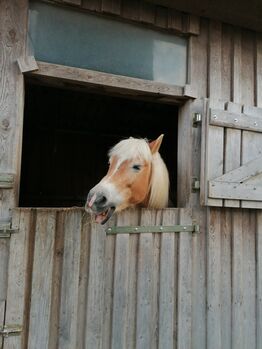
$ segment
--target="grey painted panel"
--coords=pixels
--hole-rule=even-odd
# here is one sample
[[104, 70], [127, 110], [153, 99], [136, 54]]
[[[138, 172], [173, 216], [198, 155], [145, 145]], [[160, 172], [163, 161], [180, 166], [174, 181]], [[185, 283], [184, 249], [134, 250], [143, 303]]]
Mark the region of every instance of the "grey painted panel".
[[30, 3], [29, 37], [36, 59], [47, 62], [89, 69], [121, 75], [139, 78], [183, 86], [186, 82], [187, 43], [187, 39], [122, 22], [54, 6], [37, 2]]

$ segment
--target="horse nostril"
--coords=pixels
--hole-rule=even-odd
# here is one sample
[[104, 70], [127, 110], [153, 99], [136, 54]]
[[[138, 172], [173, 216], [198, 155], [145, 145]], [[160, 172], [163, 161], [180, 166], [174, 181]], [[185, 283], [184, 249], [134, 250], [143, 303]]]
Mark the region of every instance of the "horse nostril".
[[97, 198], [96, 203], [100, 205], [104, 205], [107, 201], [107, 198], [103, 195], [101, 195], [101, 196]]

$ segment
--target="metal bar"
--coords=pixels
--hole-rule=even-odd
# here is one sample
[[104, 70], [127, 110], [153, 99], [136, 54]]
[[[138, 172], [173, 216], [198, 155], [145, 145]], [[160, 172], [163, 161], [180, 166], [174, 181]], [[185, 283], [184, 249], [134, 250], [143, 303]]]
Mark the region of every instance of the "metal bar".
[[166, 226], [159, 225], [155, 226], [115, 226], [109, 227], [106, 229], [106, 233], [109, 234], [121, 234], [140, 233], [169, 233], [190, 232], [195, 233], [199, 232], [199, 226], [197, 225], [178, 225]]
[[11, 335], [13, 336], [16, 335], [20, 335], [22, 331], [22, 327], [23, 326], [14, 324], [15, 325], [6, 325], [1, 328], [0, 329], [0, 336], [7, 337]]
[[14, 174], [2, 173], [0, 173], [0, 188], [3, 189], [9, 189], [13, 188], [14, 184]]
[[11, 234], [19, 232], [18, 231], [18, 229], [15, 229], [11, 228], [11, 224], [9, 223], [5, 223], [7, 224], [0, 224], [0, 238], [10, 238], [11, 236]]

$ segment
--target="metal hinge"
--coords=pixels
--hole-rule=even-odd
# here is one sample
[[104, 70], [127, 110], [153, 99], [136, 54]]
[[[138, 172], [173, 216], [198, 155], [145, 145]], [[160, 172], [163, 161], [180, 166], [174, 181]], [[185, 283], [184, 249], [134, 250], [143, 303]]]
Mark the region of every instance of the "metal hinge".
[[195, 192], [199, 191], [200, 189], [200, 181], [198, 177], [192, 177], [192, 191]]
[[18, 229], [11, 228], [11, 222], [6, 222], [0, 221], [0, 238], [10, 238], [11, 236], [11, 234], [19, 232], [18, 231]]
[[202, 114], [200, 113], [194, 113], [193, 116], [193, 127], [199, 127], [197, 126], [201, 125], [202, 121]]
[[0, 173], [0, 188], [3, 189], [10, 189], [14, 187], [15, 176], [14, 174], [4, 173]]
[[5, 325], [1, 328], [0, 329], [0, 336], [7, 337], [11, 336], [15, 336], [20, 335], [22, 331], [22, 326], [20, 325], [15, 324], [11, 325]]
[[187, 232], [198, 233], [199, 231], [199, 226], [197, 225], [175, 225], [167, 226], [157, 225], [155, 226], [113, 226], [106, 229], [106, 233], [109, 234], [120, 234], [141, 233], [172, 233]]

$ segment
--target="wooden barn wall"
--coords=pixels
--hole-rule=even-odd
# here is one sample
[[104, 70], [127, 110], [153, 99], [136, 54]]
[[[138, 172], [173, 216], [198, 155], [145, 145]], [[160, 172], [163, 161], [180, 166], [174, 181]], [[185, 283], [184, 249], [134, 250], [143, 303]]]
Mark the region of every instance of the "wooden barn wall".
[[[3, 348], [30, 349], [59, 348], [63, 349], [102, 348], [122, 349], [149, 348], [222, 349], [236, 348], [261, 349], [262, 283], [261, 269], [262, 243], [262, 211], [216, 209], [212, 211], [209, 233], [205, 234], [204, 219], [199, 233], [156, 233], [106, 235], [103, 227], [91, 223], [89, 215], [84, 215], [82, 209], [17, 209], [14, 213], [14, 227], [19, 228], [19, 233], [13, 234], [10, 241], [6, 323], [23, 324], [22, 335], [5, 338]], [[180, 224], [191, 224], [191, 214], [189, 209], [170, 209], [162, 211], [146, 210], [121, 213], [111, 224], [125, 225]]]

